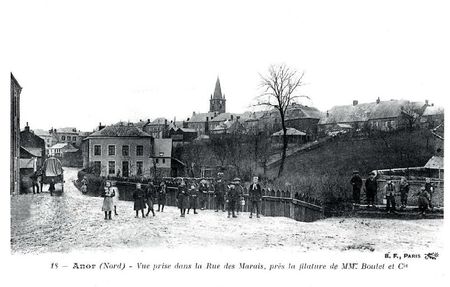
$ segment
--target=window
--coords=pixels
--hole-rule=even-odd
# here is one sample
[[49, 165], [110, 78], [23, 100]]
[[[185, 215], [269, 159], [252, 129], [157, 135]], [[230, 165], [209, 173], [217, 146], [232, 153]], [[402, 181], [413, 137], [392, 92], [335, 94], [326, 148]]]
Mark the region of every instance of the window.
[[72, 136], [72, 141], [76, 141], [76, 136]]
[[156, 163], [157, 165], [159, 163], [159, 159], [157, 157], [155, 161]]
[[108, 155], [110, 156], [114, 156], [116, 152], [115, 151], [115, 145], [108, 145]]
[[122, 145], [122, 156], [129, 156], [129, 147], [128, 145], [124, 145], [123, 147]]
[[67, 136], [67, 141], [70, 142], [71, 140], [71, 136]]
[[143, 146], [141, 145], [137, 145], [136, 150], [136, 156], [143, 156]]
[[129, 162], [127, 161], [123, 161], [122, 164], [122, 176], [124, 177], [128, 177], [129, 175]]
[[65, 139], [65, 136], [61, 136], [61, 140], [64, 141], [65, 141], [66, 137]]
[[109, 161], [108, 164], [108, 174], [113, 175], [115, 175], [115, 161]]
[[163, 164], [165, 164], [165, 158], [163, 158], [162, 161]]
[[94, 156], [101, 156], [101, 145], [94, 145]]
[[143, 174], [143, 162], [141, 161], [137, 161], [136, 164], [136, 174], [139, 176]]

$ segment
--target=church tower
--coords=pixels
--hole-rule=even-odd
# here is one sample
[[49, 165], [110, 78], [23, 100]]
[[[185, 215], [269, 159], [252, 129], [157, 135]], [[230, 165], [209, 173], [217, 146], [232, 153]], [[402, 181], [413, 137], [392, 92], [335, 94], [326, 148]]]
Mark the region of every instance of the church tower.
[[219, 114], [221, 113], [225, 113], [226, 109], [226, 102], [225, 95], [222, 95], [221, 87], [220, 84], [219, 77], [217, 77], [217, 80], [215, 85], [214, 94], [211, 95], [210, 102], [210, 108], [209, 112], [216, 112]]

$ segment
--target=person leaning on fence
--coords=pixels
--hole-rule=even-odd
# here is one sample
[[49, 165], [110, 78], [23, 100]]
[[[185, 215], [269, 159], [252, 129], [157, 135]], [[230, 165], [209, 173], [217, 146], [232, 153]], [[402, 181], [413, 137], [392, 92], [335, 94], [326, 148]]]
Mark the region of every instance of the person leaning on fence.
[[104, 211], [105, 215], [105, 220], [109, 219], [110, 220], [112, 219], [111, 216], [114, 204], [114, 199], [115, 193], [113, 189], [111, 187], [111, 183], [108, 181], [106, 181], [104, 189], [102, 193], [102, 195], [104, 198], [102, 207], [102, 211]]
[[389, 213], [394, 212], [392, 213], [396, 213], [396, 204], [395, 199], [396, 189], [394, 184], [390, 179], [385, 186], [384, 189], [384, 195], [386, 199], [386, 211]]
[[194, 214], [198, 214], [196, 210], [197, 210], [198, 198], [198, 192], [197, 188], [193, 183], [190, 187], [189, 192], [189, 206], [187, 212], [188, 215], [190, 211], [190, 209], [193, 209]]
[[234, 181], [233, 183], [229, 185], [228, 190], [226, 194], [226, 199], [228, 211], [228, 218], [229, 218], [232, 216], [234, 218], [238, 217], [235, 214], [236, 202], [237, 204], [238, 198], [239, 197]]
[[430, 196], [425, 187], [421, 187], [421, 189], [417, 195], [418, 195], [418, 206], [420, 214], [421, 215], [425, 215], [426, 211], [428, 211], [428, 209], [430, 202]]
[[430, 210], [433, 210], [432, 200], [434, 192], [434, 187], [432, 183], [430, 178], [426, 178], [426, 181], [424, 187], [427, 192], [429, 195], [429, 206]]
[[255, 210], [256, 208], [257, 219], [258, 217], [259, 219], [260, 215], [259, 205], [262, 199], [262, 191], [261, 187], [258, 182], [258, 177], [253, 177], [253, 183], [250, 185], [249, 190], [250, 210], [250, 214], [249, 218], [252, 218], [254, 208]]
[[180, 217], [185, 217], [186, 210], [188, 203], [188, 198], [189, 194], [186, 187], [186, 183], [182, 180], [178, 188], [177, 196], [176, 197], [180, 211]]
[[215, 212], [218, 212], [219, 209], [222, 209], [223, 212], [225, 212], [224, 200], [225, 190], [225, 184], [222, 178], [223, 177], [223, 173], [219, 171], [217, 180], [214, 186], [214, 194], [216, 206], [216, 208]]
[[353, 191], [353, 203], [356, 204], [360, 204], [360, 196], [361, 188], [363, 184], [362, 179], [357, 170], [355, 170], [354, 172], [353, 170], [353, 175], [350, 181]]
[[155, 216], [154, 207], [153, 209], [154, 201], [156, 194], [155, 185], [151, 182], [150, 181], [146, 190], [145, 196], [145, 200], [148, 207], [147, 214], [146, 212], [146, 217], [148, 217], [149, 213], [152, 212], [152, 215]]
[[408, 195], [410, 187], [405, 177], [402, 177], [400, 183], [399, 187], [400, 195], [401, 207], [402, 209], [406, 208]]
[[166, 201], [166, 189], [167, 187], [165, 181], [162, 181], [160, 185], [160, 187], [158, 193], [158, 210], [156, 211], [160, 212], [159, 211], [163, 212]]
[[145, 216], [144, 212], [145, 206], [145, 193], [143, 189], [142, 191], [141, 185], [142, 184], [138, 183], [136, 184], [136, 188], [133, 194], [134, 204], [134, 209], [136, 213], [136, 216], [134, 217], [138, 218], [139, 211], [141, 211], [143, 219]]
[[369, 173], [369, 178], [367, 178], [365, 183], [366, 195], [367, 205], [370, 206], [374, 206], [376, 193], [377, 193], [378, 184], [377, 183], [375, 171], [374, 173], [373, 171]]

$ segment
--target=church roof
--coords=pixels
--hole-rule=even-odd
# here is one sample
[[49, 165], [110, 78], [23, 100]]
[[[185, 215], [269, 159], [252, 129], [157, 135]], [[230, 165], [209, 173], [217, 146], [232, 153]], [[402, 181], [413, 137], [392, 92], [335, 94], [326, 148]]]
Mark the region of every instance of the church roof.
[[215, 99], [223, 99], [221, 88], [219, 77], [217, 77], [217, 80], [215, 86], [214, 93], [212, 98]]

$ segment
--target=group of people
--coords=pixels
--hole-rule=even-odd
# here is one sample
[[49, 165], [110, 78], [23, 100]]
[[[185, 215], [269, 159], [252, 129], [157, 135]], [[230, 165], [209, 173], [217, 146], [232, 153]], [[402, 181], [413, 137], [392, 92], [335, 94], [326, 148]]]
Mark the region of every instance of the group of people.
[[[242, 208], [245, 204], [244, 193], [244, 189], [239, 178], [235, 178], [227, 184], [223, 177], [225, 175], [219, 171], [217, 178], [213, 184], [209, 185], [206, 180], [202, 180], [198, 183], [194, 182], [187, 182], [182, 178], [178, 185], [178, 190], [176, 195], [177, 205], [180, 210], [180, 217], [185, 217], [190, 211], [192, 209], [194, 214], [198, 214], [197, 210], [200, 203], [200, 210], [205, 209], [208, 201], [210, 190], [212, 187], [215, 206], [215, 213], [222, 209], [222, 212], [228, 211], [228, 218], [236, 218]], [[258, 177], [253, 177], [253, 183], [249, 189], [249, 200], [251, 204], [250, 217], [251, 219], [253, 216], [253, 211], [256, 211], [256, 216], [260, 218], [260, 202], [262, 199], [262, 189], [258, 182]]]
[[[223, 173], [219, 172], [217, 178], [213, 184], [209, 184], [206, 180], [202, 180], [198, 183], [193, 181], [190, 182], [181, 178], [178, 183], [176, 197], [177, 205], [180, 211], [180, 217], [185, 217], [192, 209], [194, 214], [198, 214], [199, 205], [201, 210], [205, 209], [209, 197], [210, 189], [213, 188], [213, 196], [215, 204], [215, 212], [222, 210], [223, 212], [228, 211], [228, 218], [236, 218], [242, 208], [245, 204], [244, 193], [244, 189], [239, 178], [235, 178], [227, 184], [223, 178]], [[155, 182], [150, 182], [145, 190], [140, 183], [136, 183], [136, 188], [133, 193], [134, 207], [136, 214], [136, 218], [139, 217], [140, 212], [143, 218], [148, 217], [151, 212], [154, 217], [155, 215], [154, 205], [157, 201], [158, 207], [157, 211], [163, 212], [166, 202], [167, 186], [164, 180], [159, 185]], [[119, 192], [116, 186], [112, 186], [111, 181], [106, 181], [102, 195], [104, 198], [102, 209], [105, 213], [105, 220], [111, 220], [112, 211], [117, 215], [117, 208], [115, 204], [119, 197]], [[253, 211], [257, 212], [255, 217], [260, 218], [260, 203], [262, 199], [262, 189], [258, 181], [258, 177], [254, 177], [253, 182], [248, 189], [249, 193], [248, 197], [250, 205], [250, 218], [253, 218]], [[82, 183], [82, 190], [86, 183]]]
[[[388, 180], [383, 188], [383, 195], [386, 207], [386, 211], [389, 213], [396, 213], [396, 196], [400, 195], [400, 201], [401, 209], [405, 209], [408, 201], [408, 197], [410, 190], [410, 186], [405, 177], [401, 177], [400, 181], [397, 187], [392, 180]], [[418, 205], [421, 215], [425, 214], [428, 210], [433, 208], [432, 203], [432, 195], [434, 192], [434, 187], [431, 182], [430, 178], [426, 178], [424, 185], [417, 194], [418, 198]], [[373, 170], [369, 175], [365, 182], [365, 186], [366, 198], [368, 207], [375, 205], [375, 199], [378, 189], [378, 183], [376, 174]], [[353, 188], [353, 204], [360, 204], [360, 193], [363, 185], [363, 181], [358, 171], [354, 170], [350, 182]]]

